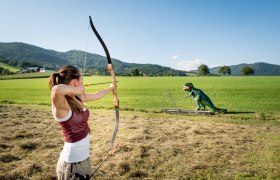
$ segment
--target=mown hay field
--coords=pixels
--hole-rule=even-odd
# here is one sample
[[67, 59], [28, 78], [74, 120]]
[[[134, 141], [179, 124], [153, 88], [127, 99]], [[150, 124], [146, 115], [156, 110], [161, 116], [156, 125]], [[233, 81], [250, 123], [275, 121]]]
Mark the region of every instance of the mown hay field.
[[[121, 109], [119, 129], [116, 140], [120, 142], [120, 146], [114, 155], [100, 168], [95, 177], [97, 179], [280, 179], [280, 133], [279, 92], [280, 88], [279, 77], [140, 77], [120, 77], [118, 86]], [[62, 133], [59, 126], [51, 116], [49, 94], [46, 77], [41, 79], [0, 80], [0, 179], [56, 179], [55, 172], [56, 162], [63, 145]], [[84, 104], [90, 109], [91, 147], [91, 161], [94, 168], [106, 154], [114, 126], [114, 112], [112, 108], [112, 95], [108, 95], [104, 100]], [[194, 102], [181, 90], [184, 82], [191, 82], [210, 96], [214, 103], [218, 106], [229, 110], [228, 114], [205, 116], [176, 115], [159, 113], [160, 108], [171, 107], [190, 109], [195, 109]], [[85, 82], [92, 83], [110, 82], [110, 77], [95, 77], [85, 77]], [[86, 92], [94, 92], [107, 86], [110, 84], [102, 84], [88, 87]]]

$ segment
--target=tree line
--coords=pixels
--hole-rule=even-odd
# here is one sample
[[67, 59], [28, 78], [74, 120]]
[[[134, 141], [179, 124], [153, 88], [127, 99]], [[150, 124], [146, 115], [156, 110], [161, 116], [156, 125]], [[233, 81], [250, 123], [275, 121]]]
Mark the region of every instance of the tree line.
[[[198, 68], [198, 75], [203, 76], [205, 76], [210, 75], [210, 71], [207, 65], [203, 64], [201, 64]], [[248, 76], [253, 75], [255, 72], [254, 68], [253, 68], [249, 66], [244, 66], [241, 70], [241, 74]], [[231, 75], [231, 68], [228, 66], [224, 65], [224, 66], [219, 67], [217, 71], [220, 74], [227, 75], [225, 74], [230, 75]]]
[[[125, 68], [125, 70], [118, 70], [118, 66], [116, 66], [115, 70], [115, 74], [119, 76], [187, 76], [185, 75], [187, 74], [182, 71], [177, 71], [170, 69], [171, 70], [161, 69], [154, 69], [156, 68], [146, 69], [151, 67], [144, 68], [139, 68], [135, 67]], [[84, 69], [81, 71], [85, 74], [96, 75], [110, 75], [107, 68], [105, 67], [88, 67]]]

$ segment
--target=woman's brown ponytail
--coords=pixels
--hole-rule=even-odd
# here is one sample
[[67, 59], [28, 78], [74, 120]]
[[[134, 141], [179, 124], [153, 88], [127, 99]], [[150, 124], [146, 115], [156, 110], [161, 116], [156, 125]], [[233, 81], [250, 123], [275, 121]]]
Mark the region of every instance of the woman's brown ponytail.
[[58, 81], [55, 79], [59, 78], [59, 73], [55, 72], [57, 73], [54, 73], [50, 76], [49, 81], [49, 86], [50, 90], [56, 85], [58, 84]]

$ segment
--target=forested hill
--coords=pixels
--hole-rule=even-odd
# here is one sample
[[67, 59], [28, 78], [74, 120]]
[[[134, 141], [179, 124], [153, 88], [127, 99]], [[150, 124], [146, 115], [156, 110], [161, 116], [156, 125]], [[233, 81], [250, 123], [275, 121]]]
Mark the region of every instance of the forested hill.
[[[280, 65], [271, 64], [262, 62], [256, 62], [258, 63], [248, 64], [244, 63], [236, 65], [232, 65], [230, 66], [231, 70], [231, 75], [235, 76], [239, 76], [243, 74], [241, 74], [241, 69], [245, 66], [249, 66], [253, 68], [255, 71], [256, 72], [252, 75], [255, 76], [280, 76]], [[219, 67], [215, 67], [209, 69], [211, 73], [218, 74], [218, 71]]]
[[[86, 72], [93, 74], [104, 75], [108, 74], [107, 65], [107, 61], [106, 57], [100, 55], [78, 50], [72, 50], [65, 52], [60, 52], [52, 50], [46, 49], [36, 46], [24, 43], [19, 42], [7, 43], [0, 43], [0, 57], [1, 61], [5, 61], [4, 63], [15, 66], [19, 63], [26, 62], [41, 67], [58, 68], [65, 64], [73, 65], [80, 68], [84, 68], [85, 58], [86, 60]], [[176, 70], [158, 65], [150, 64], [145, 64], [127, 63], [116, 59], [112, 59], [114, 67], [115, 73], [119, 75], [127, 75], [131, 73], [133, 69], [137, 69], [140, 75], [159, 76], [185, 76], [186, 74], [184, 71]]]

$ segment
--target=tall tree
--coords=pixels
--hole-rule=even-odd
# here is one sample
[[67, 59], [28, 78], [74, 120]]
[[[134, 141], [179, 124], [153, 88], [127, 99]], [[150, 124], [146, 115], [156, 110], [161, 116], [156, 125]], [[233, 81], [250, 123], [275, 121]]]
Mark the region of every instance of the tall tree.
[[231, 68], [228, 66], [226, 66], [226, 73], [229, 75], [231, 75]]
[[139, 76], [140, 75], [138, 69], [136, 68], [131, 68], [130, 75], [133, 76]]
[[241, 72], [242, 74], [247, 76], [251, 75], [255, 73], [255, 71], [252, 67], [248, 66], [244, 66], [241, 70]]
[[231, 73], [231, 68], [228, 66], [225, 65], [223, 66], [218, 69], [218, 73], [220, 73], [221, 75], [221, 73], [225, 75], [226, 74], [230, 75]]
[[198, 68], [198, 74], [204, 76], [208, 75], [210, 72], [208, 66], [204, 64], [201, 64]]

